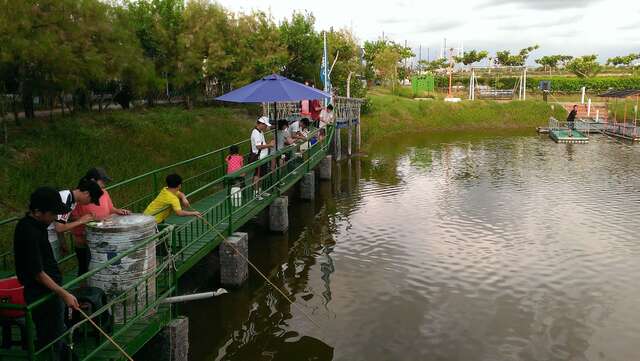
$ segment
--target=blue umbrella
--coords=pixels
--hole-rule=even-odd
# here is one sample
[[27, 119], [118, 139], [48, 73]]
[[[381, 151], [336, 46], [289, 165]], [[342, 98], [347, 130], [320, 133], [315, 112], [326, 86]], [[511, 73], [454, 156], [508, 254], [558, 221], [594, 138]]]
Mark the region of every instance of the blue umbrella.
[[332, 96], [327, 93], [294, 81], [282, 76], [275, 74], [271, 74], [243, 87], [230, 92], [215, 99], [217, 100], [241, 103], [258, 103], [288, 101], [297, 101], [311, 99], [328, 99]]
[[[271, 74], [243, 87], [230, 92], [215, 99], [217, 100], [240, 103], [265, 103], [287, 101], [296, 101], [314, 99], [327, 99], [332, 98], [330, 94], [294, 81], [282, 76], [275, 74]], [[278, 114], [275, 110], [275, 103], [274, 106], [274, 114]], [[276, 125], [276, 139], [277, 137], [277, 123]], [[276, 120], [274, 115], [272, 119]], [[277, 149], [277, 141], [276, 143], [276, 151]]]

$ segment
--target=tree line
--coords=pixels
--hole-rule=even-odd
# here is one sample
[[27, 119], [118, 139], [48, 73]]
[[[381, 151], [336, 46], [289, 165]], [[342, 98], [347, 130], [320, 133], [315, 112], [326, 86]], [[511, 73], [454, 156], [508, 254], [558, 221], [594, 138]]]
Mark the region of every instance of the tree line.
[[[580, 78], [590, 78], [595, 76], [606, 68], [597, 61], [597, 54], [593, 54], [576, 57], [558, 54], [554, 55], [542, 56], [534, 61], [541, 66], [541, 70], [552, 72], [551, 71], [565, 69]], [[530, 55], [534, 51], [539, 49], [539, 45], [534, 45], [522, 49], [513, 55], [509, 50], [497, 51], [494, 57], [490, 57], [488, 51], [471, 50], [457, 56], [452, 57], [452, 65], [459, 64], [463, 64], [467, 66], [481, 61], [487, 59], [490, 65], [501, 66], [524, 66]], [[627, 68], [635, 73], [640, 69], [640, 54], [633, 53], [625, 56], [618, 56], [607, 59], [606, 66]], [[443, 58], [430, 61], [423, 60], [418, 63], [417, 71], [435, 71], [447, 68], [450, 64], [449, 59]]]
[[[15, 112], [24, 111], [26, 119], [34, 117], [36, 101], [47, 101], [50, 107], [55, 103], [63, 109], [91, 109], [104, 98], [114, 102], [127, 110], [135, 100], [142, 100], [149, 105], [178, 96], [189, 107], [203, 97], [215, 96], [274, 72], [280, 73], [294, 80], [318, 82], [323, 49], [322, 34], [315, 30], [315, 17], [309, 12], [295, 12], [279, 23], [266, 12], [234, 13], [215, 3], [204, 0], [131, 0], [115, 1], [85, 0], [52, 0], [26, 1], [0, 0], [0, 73], [0, 100], [8, 104], [3, 108]], [[327, 33], [329, 48], [329, 64], [334, 64], [331, 79], [337, 94], [345, 94], [349, 78], [352, 96], [363, 96], [364, 88], [357, 78], [364, 75], [360, 46], [351, 31], [330, 29]]]

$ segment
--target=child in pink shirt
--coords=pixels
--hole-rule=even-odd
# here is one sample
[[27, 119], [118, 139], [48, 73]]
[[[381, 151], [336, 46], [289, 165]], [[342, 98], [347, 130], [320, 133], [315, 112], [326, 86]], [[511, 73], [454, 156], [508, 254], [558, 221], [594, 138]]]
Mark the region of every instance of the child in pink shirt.
[[239, 154], [239, 149], [237, 145], [232, 145], [230, 148], [230, 153], [225, 159], [227, 166], [227, 174], [233, 173], [243, 167], [244, 161], [243, 156]]

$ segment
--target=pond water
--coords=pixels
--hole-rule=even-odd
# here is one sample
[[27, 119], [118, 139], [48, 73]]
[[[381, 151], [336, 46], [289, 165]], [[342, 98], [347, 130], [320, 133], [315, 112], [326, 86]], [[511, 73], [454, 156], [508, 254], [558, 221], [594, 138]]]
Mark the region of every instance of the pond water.
[[334, 169], [332, 182], [321, 182], [317, 200], [311, 203], [293, 200], [289, 211], [292, 228], [286, 235], [270, 235], [258, 224], [250, 226], [250, 257], [322, 327], [318, 328], [252, 272], [247, 285], [219, 298], [187, 304], [181, 309], [191, 318], [191, 360], [635, 360], [640, 358], [640, 175], [640, 147], [595, 135], [588, 145], [557, 145], [544, 136], [509, 134], [406, 135], [374, 145], [368, 156], [340, 162]]

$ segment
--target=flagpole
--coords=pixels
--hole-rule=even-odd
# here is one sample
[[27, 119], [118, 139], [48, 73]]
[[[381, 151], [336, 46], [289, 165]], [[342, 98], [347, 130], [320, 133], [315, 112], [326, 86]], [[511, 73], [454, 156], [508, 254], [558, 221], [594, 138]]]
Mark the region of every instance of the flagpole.
[[[323, 53], [322, 66], [324, 85], [324, 89], [325, 93], [330, 91], [329, 87], [328, 70], [328, 57], [327, 46], [326, 31], [323, 31]], [[324, 105], [326, 106], [328, 101], [326, 98], [324, 101]]]

